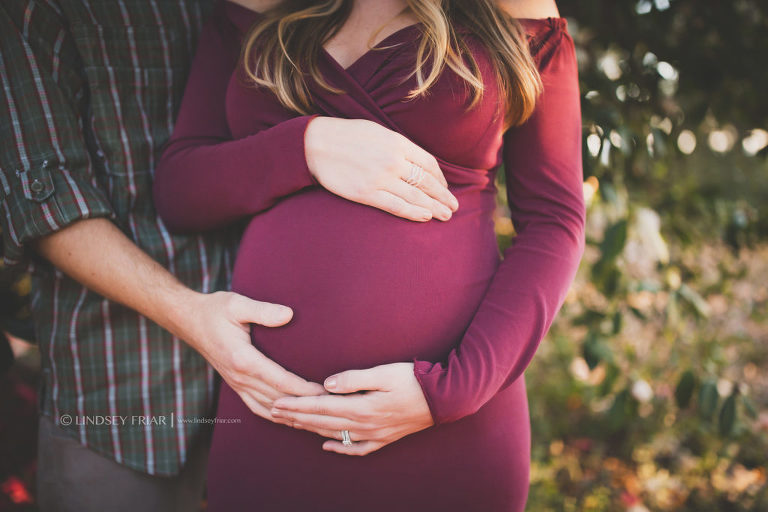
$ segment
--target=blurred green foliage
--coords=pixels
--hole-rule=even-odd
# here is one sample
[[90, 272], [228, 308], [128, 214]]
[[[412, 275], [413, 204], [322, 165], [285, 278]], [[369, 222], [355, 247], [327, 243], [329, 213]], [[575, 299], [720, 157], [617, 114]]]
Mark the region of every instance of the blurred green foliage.
[[[533, 432], [533, 461], [529, 511], [768, 511], [768, 371], [768, 131], [768, 65], [768, 3], [755, 0], [700, 2], [692, 0], [631, 1], [583, 0], [559, 3], [577, 45], [583, 98], [585, 194], [588, 200], [587, 248], [581, 270], [563, 309], [527, 373]], [[500, 241], [505, 246], [508, 227], [500, 221]]]

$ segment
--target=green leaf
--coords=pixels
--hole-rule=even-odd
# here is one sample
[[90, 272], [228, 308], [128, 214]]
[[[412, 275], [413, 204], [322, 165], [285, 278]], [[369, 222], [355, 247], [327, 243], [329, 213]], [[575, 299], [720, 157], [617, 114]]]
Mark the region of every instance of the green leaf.
[[680, 319], [680, 310], [678, 305], [679, 301], [679, 295], [678, 291], [671, 292], [669, 295], [666, 311], [667, 323], [670, 325], [675, 325], [679, 323]]
[[612, 390], [613, 386], [617, 379], [621, 374], [620, 369], [614, 364], [609, 364], [605, 365], [606, 372], [605, 377], [602, 382], [598, 385], [597, 392], [598, 396], [605, 396], [609, 394]]
[[648, 280], [644, 280], [639, 283], [637, 287], [637, 291], [649, 291], [655, 293], [661, 291], [662, 288], [658, 282]]
[[630, 388], [626, 388], [617, 394], [608, 412], [608, 428], [614, 431], [624, 427], [630, 421], [636, 417], [637, 413], [637, 408], [638, 402], [631, 396]]
[[600, 323], [605, 317], [605, 314], [599, 311], [592, 309], [586, 309], [582, 314], [575, 318], [572, 322], [573, 325], [579, 325], [588, 326]]
[[592, 270], [594, 282], [602, 293], [608, 298], [612, 298], [616, 296], [621, 282], [622, 274], [616, 266], [614, 261], [610, 261], [602, 259], [595, 264]]
[[678, 406], [682, 409], [688, 407], [689, 404], [692, 397], [696, 382], [696, 378], [691, 370], [686, 370], [682, 375], [675, 389], [675, 398]]
[[745, 410], [748, 416], [753, 419], [757, 419], [758, 415], [757, 409], [752, 401], [746, 396], [742, 396], [742, 403], [744, 404]]
[[665, 145], [666, 134], [662, 131], [656, 128], [651, 128], [651, 133], [653, 136], [653, 150], [656, 157], [662, 157], [666, 152], [666, 143]]
[[632, 142], [635, 138], [633, 134], [625, 125], [617, 130], [622, 137], [622, 143], [619, 149], [626, 156], [630, 156], [632, 152], [633, 148]]
[[619, 334], [622, 328], [623, 322], [623, 316], [620, 311], [616, 311], [612, 319], [612, 334], [615, 335]]
[[719, 431], [722, 436], [729, 436], [733, 431], [735, 423], [736, 411], [736, 402], [737, 394], [733, 392], [725, 401], [719, 415]]
[[708, 419], [712, 417], [716, 409], [719, 398], [716, 383], [712, 378], [704, 382], [700, 390], [699, 397], [699, 411], [701, 416]]
[[615, 295], [618, 289], [621, 275], [615, 264], [616, 258], [620, 255], [624, 248], [627, 237], [627, 223], [626, 219], [622, 219], [606, 229], [603, 241], [600, 243], [601, 257], [592, 267], [592, 276], [596, 284], [604, 295], [611, 297]]
[[618, 204], [618, 195], [614, 186], [610, 183], [603, 181], [598, 189], [600, 193], [602, 198], [606, 201], [612, 204]]
[[710, 306], [702, 296], [683, 282], [678, 291], [680, 296], [690, 303], [701, 317], [706, 318], [710, 316], [711, 310]]
[[623, 251], [627, 237], [627, 219], [622, 219], [608, 228], [606, 231], [604, 239], [601, 245], [602, 260], [613, 261]]
[[602, 361], [612, 361], [613, 357], [611, 349], [603, 340], [604, 339], [592, 330], [586, 337], [583, 347], [583, 356], [591, 371]]

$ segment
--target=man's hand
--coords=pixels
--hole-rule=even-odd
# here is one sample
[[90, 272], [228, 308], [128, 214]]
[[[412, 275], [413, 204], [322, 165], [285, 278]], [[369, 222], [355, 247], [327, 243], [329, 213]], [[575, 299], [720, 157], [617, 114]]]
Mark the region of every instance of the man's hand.
[[[374, 207], [403, 218], [415, 221], [427, 221], [435, 217], [446, 222], [459, 207], [458, 201], [448, 189], [446, 180], [434, 156], [421, 148], [402, 135], [371, 121], [356, 119], [343, 119], [327, 117], [318, 117], [309, 123], [305, 137], [305, 150], [308, 167], [319, 183], [328, 191], [352, 201]], [[408, 184], [414, 164], [424, 170], [414, 184]]]
[[250, 342], [250, 323], [276, 328], [289, 322], [293, 314], [291, 309], [281, 305], [256, 301], [231, 292], [218, 292], [211, 294], [195, 294], [184, 308], [188, 312], [189, 326], [182, 335], [219, 373], [222, 377], [238, 394], [252, 412], [271, 421], [275, 421], [270, 412], [275, 399], [288, 396], [306, 396], [327, 394], [321, 384], [309, 382], [284, 369], [257, 350]]
[[[351, 370], [329, 377], [325, 382], [325, 388], [333, 393], [346, 393], [325, 396], [281, 398], [275, 401], [271, 414], [278, 421], [296, 428], [307, 430], [335, 440], [323, 443], [323, 449], [349, 455], [365, 455], [381, 448], [405, 436], [427, 428], [434, 424], [427, 402], [413, 372], [413, 363], [394, 363], [363, 370]], [[341, 442], [341, 430], [348, 430], [353, 444], [345, 447]]]
[[239, 394], [253, 412], [268, 419], [270, 406], [276, 397], [290, 395], [315, 395], [326, 392], [320, 384], [310, 383], [287, 371], [261, 354], [250, 342], [249, 327], [251, 323], [273, 326], [283, 325], [292, 319], [292, 310], [284, 306], [258, 302], [231, 292], [202, 294], [189, 289], [140, 249], [107, 219], [96, 218], [79, 221], [38, 241], [36, 245], [37, 251], [64, 272], [93, 291], [135, 310], [156, 322], [200, 352], [206, 359]]

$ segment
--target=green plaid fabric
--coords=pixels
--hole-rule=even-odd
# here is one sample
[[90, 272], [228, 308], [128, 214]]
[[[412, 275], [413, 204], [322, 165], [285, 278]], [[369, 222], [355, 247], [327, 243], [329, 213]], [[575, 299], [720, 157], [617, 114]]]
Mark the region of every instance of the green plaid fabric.
[[200, 236], [171, 235], [154, 212], [151, 193], [154, 166], [160, 150], [170, 134], [199, 30], [212, 1], [199, 0], [5, 0], [0, 5], [0, 200], [4, 262], [10, 266], [30, 265], [32, 313], [43, 362], [42, 412], [61, 420], [61, 426], [85, 445], [129, 467], [155, 475], [176, 475], [185, 461], [187, 448], [201, 433], [204, 423], [178, 423], [178, 418], [208, 417], [213, 413], [215, 378], [213, 371], [197, 353], [147, 319], [88, 290], [30, 254], [29, 242], [85, 218], [108, 217], [144, 250], [192, 288], [206, 293], [228, 287], [231, 259], [238, 233], [221, 231]]

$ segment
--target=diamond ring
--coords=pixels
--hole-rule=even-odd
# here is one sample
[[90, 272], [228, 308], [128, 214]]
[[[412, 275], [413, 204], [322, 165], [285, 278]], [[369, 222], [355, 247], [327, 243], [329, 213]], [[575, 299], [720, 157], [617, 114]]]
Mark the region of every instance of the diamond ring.
[[409, 177], [405, 180], [407, 184], [417, 187], [421, 184], [425, 174], [424, 168], [415, 163], [411, 163]]

